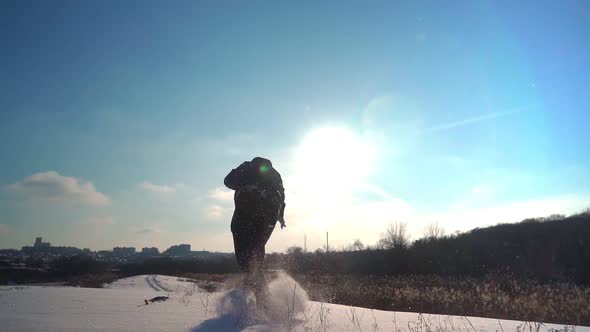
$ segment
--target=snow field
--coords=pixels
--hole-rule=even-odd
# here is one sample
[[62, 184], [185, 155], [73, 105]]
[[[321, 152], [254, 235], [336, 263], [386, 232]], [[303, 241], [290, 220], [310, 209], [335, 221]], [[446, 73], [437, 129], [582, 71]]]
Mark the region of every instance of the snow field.
[[[9, 331], [190, 331], [194, 332], [215, 331], [421, 331], [537, 331], [573, 331], [590, 331], [589, 327], [566, 327], [554, 324], [540, 324], [494, 319], [384, 311], [309, 301], [304, 290], [286, 274], [279, 274], [278, 278], [269, 283], [272, 309], [265, 315], [256, 311], [251, 293], [240, 288], [210, 293], [201, 290], [194, 282], [169, 276], [155, 275], [144, 275], [121, 279], [101, 289], [49, 286], [0, 286], [0, 331]], [[144, 301], [156, 296], [170, 296], [169, 300], [145, 305]]]

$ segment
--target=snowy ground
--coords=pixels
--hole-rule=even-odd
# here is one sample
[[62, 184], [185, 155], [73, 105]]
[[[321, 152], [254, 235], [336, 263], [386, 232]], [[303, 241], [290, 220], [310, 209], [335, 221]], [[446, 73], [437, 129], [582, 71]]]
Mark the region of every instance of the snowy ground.
[[[119, 280], [103, 289], [95, 289], [53, 286], [0, 286], [0, 331], [54, 331], [73, 330], [96, 331], [207, 331], [416, 331], [532, 331], [568, 330], [590, 331], [590, 327], [575, 327], [492, 319], [383, 311], [308, 301], [305, 293], [290, 277], [283, 275], [270, 283], [273, 310], [265, 318], [255, 311], [249, 301], [251, 295], [241, 289], [212, 293], [204, 292], [193, 282], [168, 276], [156, 275], [143, 275]], [[168, 301], [145, 304], [145, 301], [157, 296], [169, 296]]]

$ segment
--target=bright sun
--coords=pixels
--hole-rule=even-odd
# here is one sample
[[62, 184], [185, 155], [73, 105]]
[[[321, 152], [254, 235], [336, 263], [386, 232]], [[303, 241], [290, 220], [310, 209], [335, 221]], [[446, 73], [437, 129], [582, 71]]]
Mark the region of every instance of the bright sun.
[[334, 127], [322, 127], [314, 130], [307, 134], [296, 153], [295, 171], [304, 184], [316, 188], [336, 190], [345, 190], [365, 180], [371, 171], [374, 152], [372, 146], [361, 136], [346, 128]]

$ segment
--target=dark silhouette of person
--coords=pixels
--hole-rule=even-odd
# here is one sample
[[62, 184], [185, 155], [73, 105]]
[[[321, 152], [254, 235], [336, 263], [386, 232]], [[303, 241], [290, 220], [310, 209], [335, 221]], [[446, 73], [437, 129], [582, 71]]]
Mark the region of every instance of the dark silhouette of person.
[[265, 247], [275, 227], [277, 221], [281, 222], [281, 228], [286, 227], [284, 219], [285, 197], [283, 184], [279, 172], [274, 169], [270, 160], [256, 156], [252, 161], [247, 161], [231, 171], [224, 179], [224, 185], [235, 191], [234, 196], [235, 208], [231, 223], [231, 230], [233, 235], [235, 254], [241, 271], [244, 275], [244, 284], [254, 291], [258, 305], [264, 307], [264, 301], [268, 293], [266, 280], [262, 272], [265, 253]]

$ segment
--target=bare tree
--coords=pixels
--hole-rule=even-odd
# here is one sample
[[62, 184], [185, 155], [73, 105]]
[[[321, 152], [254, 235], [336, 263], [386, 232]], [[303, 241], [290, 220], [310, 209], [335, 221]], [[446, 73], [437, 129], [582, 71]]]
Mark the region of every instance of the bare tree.
[[394, 223], [390, 224], [384, 233], [383, 232], [379, 241], [379, 245], [385, 249], [400, 248], [405, 248], [409, 246], [409, 235], [407, 232], [407, 223], [399, 222]]
[[353, 250], [362, 250], [364, 249], [364, 245], [360, 239], [356, 239], [352, 244]]
[[426, 226], [424, 230], [424, 237], [428, 239], [435, 239], [443, 237], [445, 235], [445, 231], [443, 227], [438, 224], [438, 222], [436, 222]]
[[288, 248], [287, 247], [286, 253], [289, 255], [299, 255], [303, 253], [303, 249], [301, 247], [297, 246], [292, 246]]

